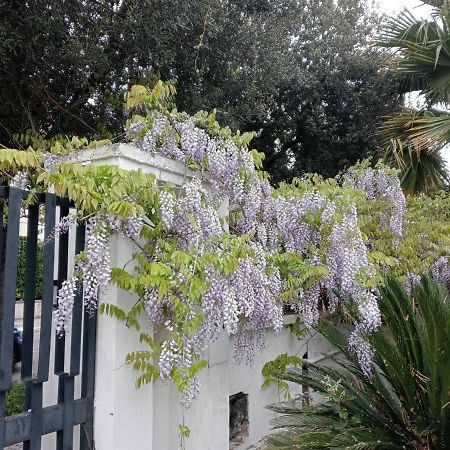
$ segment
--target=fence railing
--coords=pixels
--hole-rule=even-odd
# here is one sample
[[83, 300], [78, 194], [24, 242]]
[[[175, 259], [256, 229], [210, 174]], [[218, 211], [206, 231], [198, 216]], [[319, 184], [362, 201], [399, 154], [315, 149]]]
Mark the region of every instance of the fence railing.
[[[56, 432], [56, 449], [72, 449], [74, 445], [74, 427], [81, 424], [79, 440], [81, 450], [93, 449], [93, 413], [95, 358], [96, 317], [89, 318], [83, 310], [83, 295], [81, 291], [75, 296], [71, 331], [67, 338], [52, 337], [53, 312], [56, 292], [68, 275], [69, 261], [84, 248], [85, 227], [79, 224], [71, 235], [75, 242], [74, 246], [69, 246], [69, 234], [62, 235], [55, 240], [51, 238], [54, 233], [56, 218], [67, 216], [72, 205], [68, 201], [51, 193], [37, 194], [33, 205], [23, 202], [30, 193], [13, 187], [0, 187], [0, 449], [22, 441], [24, 450], [41, 450], [42, 436]], [[26, 385], [26, 403], [24, 412], [13, 416], [6, 416], [6, 397], [13, 384], [14, 338], [18, 253], [20, 229], [20, 218], [26, 215], [26, 264], [24, 280], [24, 292], [21, 371], [19, 379]], [[43, 222], [45, 243], [43, 251], [41, 316], [39, 325], [35, 321], [37, 257], [39, 225]], [[43, 389], [50, 376], [56, 376], [58, 380], [57, 400], [55, 404], [43, 405]], [[81, 388], [79, 396], [74, 382], [81, 377]]]

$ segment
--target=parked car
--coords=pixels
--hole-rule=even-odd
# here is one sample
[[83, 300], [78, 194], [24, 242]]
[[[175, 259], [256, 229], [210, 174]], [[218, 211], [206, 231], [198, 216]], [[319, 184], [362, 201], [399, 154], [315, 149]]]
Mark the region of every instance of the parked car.
[[22, 358], [22, 336], [20, 331], [15, 327], [14, 328], [14, 332], [13, 351], [13, 366], [18, 363], [21, 362]]

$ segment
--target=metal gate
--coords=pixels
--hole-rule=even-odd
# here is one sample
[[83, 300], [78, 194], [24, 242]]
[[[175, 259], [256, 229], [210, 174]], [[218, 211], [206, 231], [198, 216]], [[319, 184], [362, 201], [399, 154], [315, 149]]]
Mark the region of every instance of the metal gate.
[[[67, 216], [72, 205], [65, 199], [60, 198], [51, 193], [37, 194], [35, 204], [27, 205], [24, 201], [30, 193], [13, 187], [0, 187], [0, 202], [7, 204], [0, 214], [0, 425], [0, 449], [22, 441], [24, 450], [41, 450], [42, 435], [56, 432], [56, 449], [72, 449], [74, 445], [74, 427], [80, 424], [80, 450], [93, 449], [93, 412], [96, 318], [89, 318], [83, 310], [82, 291], [75, 296], [71, 331], [67, 338], [52, 338], [52, 321], [56, 290], [67, 276], [70, 246], [68, 234], [60, 235], [56, 251], [55, 239], [50, 238], [54, 232], [57, 213], [61, 217]], [[20, 378], [26, 387], [26, 406], [24, 412], [13, 416], [6, 416], [6, 395], [12, 385], [14, 332], [20, 217], [26, 217], [26, 223], [22, 218], [22, 227], [26, 225], [26, 267], [24, 279], [23, 328], [22, 337], [22, 357]], [[43, 247], [41, 316], [38, 339], [34, 339], [35, 300], [37, 266], [38, 234], [43, 225], [46, 243]], [[50, 377], [57, 376], [57, 403], [44, 407], [43, 389]], [[78, 225], [75, 233], [75, 254], [83, 250], [85, 230], [83, 226]], [[82, 395], [75, 387], [80, 377]], [[54, 362], [53, 375], [50, 370], [53, 354]], [[33, 360], [33, 342], [37, 349]]]

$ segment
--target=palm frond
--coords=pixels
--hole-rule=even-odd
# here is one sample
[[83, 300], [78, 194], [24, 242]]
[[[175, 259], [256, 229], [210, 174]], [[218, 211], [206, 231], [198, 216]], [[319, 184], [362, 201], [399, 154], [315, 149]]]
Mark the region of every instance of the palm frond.
[[423, 4], [424, 3], [434, 7], [441, 7], [445, 5], [447, 0], [421, 0]]
[[400, 179], [403, 188], [407, 194], [422, 193], [429, 194], [443, 189], [449, 182], [449, 174], [444, 160], [439, 151], [450, 141], [450, 114], [440, 111], [416, 111], [405, 107], [398, 114], [390, 116], [380, 132], [383, 142], [383, 146], [385, 150], [385, 159], [390, 163], [401, 169]]
[[410, 108], [404, 108], [400, 112], [389, 117], [382, 128], [382, 134], [384, 138], [383, 147], [386, 148], [387, 158], [395, 161], [397, 166], [403, 169], [403, 186], [407, 192], [427, 192], [442, 189], [449, 179], [441, 157], [431, 155], [450, 142], [450, 113], [433, 109], [433, 105], [440, 104], [445, 107], [450, 106], [450, 2], [446, 0], [430, 0], [423, 2], [434, 7], [432, 20], [417, 20], [409, 10], [404, 10], [396, 17], [390, 18], [376, 42], [379, 46], [395, 49], [397, 57], [395, 69], [402, 81], [412, 91], [419, 90], [426, 100], [426, 108], [418, 111]]
[[417, 300], [423, 320], [422, 332], [424, 351], [424, 365], [422, 373], [426, 374], [427, 382], [427, 389], [430, 420], [432, 428], [443, 428], [448, 439], [450, 435], [450, 321], [450, 302], [446, 292], [428, 279], [424, 279], [417, 292]]
[[269, 406], [277, 415], [274, 421], [275, 433], [266, 440], [269, 449], [307, 449], [352, 450], [417, 448], [433, 450], [450, 448], [450, 301], [444, 288], [425, 277], [412, 298], [408, 296], [400, 283], [391, 277], [387, 277], [381, 290], [380, 310], [387, 327], [372, 336], [371, 341], [376, 353], [373, 378], [366, 379], [357, 365], [353, 354], [347, 350], [345, 333], [335, 324], [325, 321], [320, 322], [318, 331], [342, 352], [331, 367], [308, 364], [308, 371], [298, 367], [289, 367], [285, 373], [278, 375], [281, 379], [309, 387], [323, 396], [324, 403], [314, 406], [302, 406], [300, 401], [285, 402]]
[[443, 158], [440, 152], [434, 152], [424, 151], [418, 154], [416, 153], [409, 153], [405, 156], [404, 166], [400, 174], [400, 178], [402, 187], [405, 192], [410, 195], [420, 193], [431, 195], [447, 187], [450, 181], [449, 174], [446, 166], [446, 162]]
[[396, 48], [401, 49], [411, 42], [414, 43], [419, 42], [426, 43], [437, 38], [437, 29], [434, 23], [426, 20], [418, 20], [409, 10], [405, 9], [397, 16], [389, 18], [387, 23], [376, 40], [376, 42], [379, 46]]
[[409, 108], [402, 108], [399, 112], [386, 117], [386, 121], [383, 126], [382, 132], [386, 143], [396, 142], [397, 146], [393, 151], [402, 152], [405, 147], [405, 143], [409, 146], [408, 149], [418, 152], [424, 149], [431, 151], [437, 151], [450, 141], [450, 115], [448, 112], [435, 110], [416, 110]]
[[448, 102], [450, 91], [450, 52], [449, 29], [449, 18], [447, 14], [441, 14], [438, 20], [429, 21], [416, 19], [410, 11], [405, 10], [397, 17], [391, 18], [377, 40], [377, 45], [394, 48], [398, 54], [397, 65], [397, 72], [409, 82], [411, 90], [420, 89], [425, 96], [432, 102]]

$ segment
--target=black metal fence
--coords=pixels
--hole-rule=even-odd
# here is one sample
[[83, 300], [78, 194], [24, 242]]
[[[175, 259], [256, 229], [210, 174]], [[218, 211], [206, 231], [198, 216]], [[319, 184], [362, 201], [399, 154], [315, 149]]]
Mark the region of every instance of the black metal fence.
[[[24, 450], [41, 450], [42, 435], [56, 433], [56, 449], [73, 449], [75, 425], [79, 425], [80, 450], [93, 449], [93, 412], [96, 318], [89, 318], [83, 310], [82, 291], [75, 296], [71, 331], [67, 338], [52, 338], [52, 320], [56, 290], [67, 277], [70, 246], [68, 233], [59, 237], [56, 251], [55, 240], [50, 238], [54, 230], [58, 209], [60, 217], [68, 216], [71, 205], [67, 200], [58, 197], [51, 193], [38, 194], [36, 204], [26, 205], [24, 201], [29, 193], [13, 187], [0, 187], [0, 201], [5, 207], [0, 210], [0, 414], [0, 449], [22, 441]], [[21, 215], [26, 217], [27, 238], [26, 247], [26, 261], [23, 312], [22, 355], [20, 378], [26, 387], [26, 405], [23, 413], [11, 416], [6, 415], [6, 396], [13, 383], [13, 356], [19, 235]], [[43, 223], [45, 238], [49, 238], [43, 249], [42, 292], [40, 326], [35, 328], [35, 314], [36, 260], [39, 230]], [[43, 406], [43, 389], [49, 377], [57, 376], [58, 383], [57, 402], [49, 406]], [[80, 224], [75, 230], [75, 254], [83, 250], [85, 230]], [[76, 395], [76, 380], [81, 377], [81, 394]], [[50, 371], [52, 355], [54, 355], [53, 375]], [[33, 345], [36, 349], [33, 359]]]

